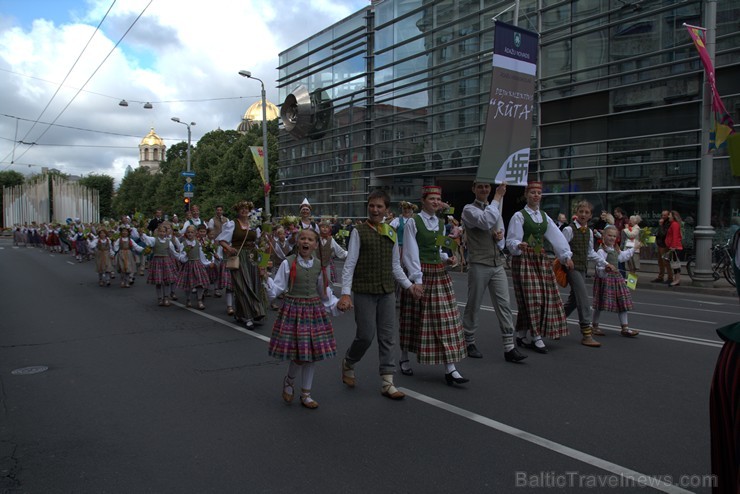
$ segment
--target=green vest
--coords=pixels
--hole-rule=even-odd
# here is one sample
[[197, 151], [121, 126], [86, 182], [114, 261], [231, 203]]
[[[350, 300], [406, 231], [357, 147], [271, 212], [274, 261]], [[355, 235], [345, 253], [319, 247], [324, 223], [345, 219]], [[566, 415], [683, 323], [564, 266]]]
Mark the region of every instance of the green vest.
[[423, 220], [418, 214], [413, 216], [417, 228], [416, 239], [419, 251], [420, 262], [424, 264], [440, 264], [441, 260], [439, 252], [439, 247], [436, 243], [438, 232], [431, 231], [427, 229]]
[[186, 244], [186, 247], [188, 247], [187, 254], [188, 261], [192, 261], [199, 260], [200, 258], [200, 244], [196, 241], [195, 245], [193, 246]]
[[295, 298], [312, 298], [318, 296], [316, 284], [321, 271], [321, 263], [314, 256], [312, 267], [308, 268], [303, 267], [296, 259], [296, 255], [291, 255], [286, 258], [290, 267], [296, 261], [296, 276], [291, 287], [289, 289], [288, 295]]
[[571, 225], [573, 236], [570, 243], [572, 254], [572, 262], [573, 260], [575, 270], [583, 272], [587, 271], [587, 255], [590, 237], [590, 230], [586, 227], [586, 232], [581, 232], [574, 222]]
[[160, 242], [158, 238], [154, 241], [154, 246], [152, 250], [154, 257], [168, 257], [170, 253], [169, 248], [170, 242], [168, 238], [166, 242]]
[[392, 258], [394, 243], [389, 237], [380, 234], [366, 223], [362, 223], [356, 227], [360, 241], [359, 254], [353, 277], [352, 291], [357, 293], [372, 294], [385, 294], [395, 292], [395, 282], [392, 270]]
[[606, 261], [607, 263], [612, 265], [613, 266], [617, 266], [618, 264], [618, 253], [614, 250], [609, 251], [603, 248], [603, 246], [601, 247], [607, 254]]
[[[542, 245], [544, 241], [544, 235], [548, 226], [547, 216], [545, 212], [539, 211], [543, 218], [542, 223], [535, 223], [529, 214], [524, 208], [521, 212], [524, 220], [523, 225], [523, 242], [529, 243], [529, 238], [531, 234], [534, 237], [536, 245]], [[530, 247], [534, 247], [534, 245], [530, 245]]]

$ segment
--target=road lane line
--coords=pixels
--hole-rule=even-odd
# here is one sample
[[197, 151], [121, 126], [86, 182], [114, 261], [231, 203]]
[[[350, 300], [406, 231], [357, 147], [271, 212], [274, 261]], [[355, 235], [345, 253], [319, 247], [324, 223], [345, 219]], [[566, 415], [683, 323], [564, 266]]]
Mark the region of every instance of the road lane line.
[[219, 318], [219, 317], [211, 315], [202, 311], [186, 307], [181, 303], [172, 301], [171, 304], [173, 305], [189, 311], [195, 314], [206, 318], [247, 335], [264, 341], [269, 343], [270, 337], [260, 334]]
[[666, 482], [658, 478], [647, 475], [617, 464], [533, 434], [469, 411], [420, 393], [416, 392], [404, 387], [397, 388], [409, 397], [467, 419], [541, 447], [612, 473], [626, 480], [634, 479], [634, 483], [668, 493], [688, 493], [692, 492]]

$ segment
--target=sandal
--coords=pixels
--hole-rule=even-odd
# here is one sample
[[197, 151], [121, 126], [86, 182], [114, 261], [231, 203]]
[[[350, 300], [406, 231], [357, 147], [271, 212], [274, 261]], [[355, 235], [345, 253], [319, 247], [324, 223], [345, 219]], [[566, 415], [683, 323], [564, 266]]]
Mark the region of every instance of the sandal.
[[293, 385], [294, 381], [290, 377], [286, 375], [283, 382], [283, 387], [282, 396], [283, 400], [287, 403], [291, 403], [294, 397], [294, 389]]
[[318, 402], [314, 401], [311, 397], [310, 390], [303, 389], [301, 395], [300, 399], [303, 406], [309, 409], [317, 409], [319, 406]]
[[623, 336], [628, 337], [636, 337], [639, 333], [639, 331], [631, 329], [630, 328], [629, 330], [627, 326], [622, 326], [621, 332], [619, 333]]

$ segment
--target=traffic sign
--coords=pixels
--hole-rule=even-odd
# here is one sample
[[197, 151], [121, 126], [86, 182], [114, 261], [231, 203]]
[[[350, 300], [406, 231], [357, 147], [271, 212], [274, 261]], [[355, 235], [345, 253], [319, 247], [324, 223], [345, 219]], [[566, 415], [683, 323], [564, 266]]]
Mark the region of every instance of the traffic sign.
[[191, 183], [193, 181], [191, 177], [188, 177], [184, 180], [188, 183]]
[[181, 176], [188, 177], [195, 177], [196, 175], [194, 171], [183, 171], [182, 173], [181, 171]]
[[187, 198], [192, 198], [194, 195], [194, 193], [192, 192], [184, 192], [184, 197]]
[[185, 185], [184, 183], [184, 190], [186, 193], [189, 192], [193, 192], [194, 188], [195, 188], [194, 184], [190, 183], [186, 183]]

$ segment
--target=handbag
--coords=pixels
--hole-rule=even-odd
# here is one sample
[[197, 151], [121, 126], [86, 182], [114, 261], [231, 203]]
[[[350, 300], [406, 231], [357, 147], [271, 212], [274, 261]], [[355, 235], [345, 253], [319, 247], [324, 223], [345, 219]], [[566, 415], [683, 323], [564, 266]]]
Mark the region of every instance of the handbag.
[[568, 287], [567, 271], [558, 258], [557, 258], [552, 262], [552, 267], [555, 279], [558, 284], [562, 287]]
[[247, 235], [245, 235], [242, 243], [236, 255], [226, 258], [226, 268], [230, 270], [238, 270], [240, 267], [239, 255], [243, 247], [246, 240]]
[[680, 269], [681, 265], [676, 251], [675, 250], [671, 250], [670, 252], [670, 256], [669, 261], [671, 269]]

